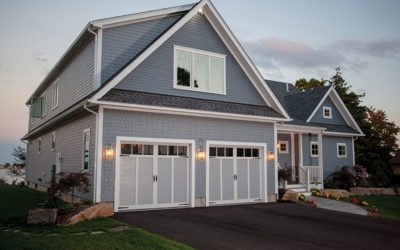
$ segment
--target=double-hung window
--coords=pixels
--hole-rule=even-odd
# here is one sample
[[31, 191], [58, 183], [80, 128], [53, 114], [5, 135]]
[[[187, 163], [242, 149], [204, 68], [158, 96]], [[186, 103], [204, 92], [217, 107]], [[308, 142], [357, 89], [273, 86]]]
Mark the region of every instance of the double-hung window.
[[206, 92], [217, 94], [225, 94], [226, 90], [225, 64], [225, 55], [215, 53], [206, 51], [176, 46], [174, 48], [174, 86], [175, 88]]
[[318, 157], [319, 153], [318, 142], [313, 141], [311, 142], [310, 143], [310, 149], [311, 157]]
[[83, 164], [82, 169], [86, 171], [89, 170], [89, 157], [90, 157], [89, 153], [90, 147], [90, 129], [87, 129], [83, 131]]
[[59, 99], [59, 83], [57, 79], [53, 84], [52, 102], [52, 109], [53, 109], [57, 108]]
[[347, 145], [344, 143], [337, 143], [337, 157], [340, 158], [347, 158]]

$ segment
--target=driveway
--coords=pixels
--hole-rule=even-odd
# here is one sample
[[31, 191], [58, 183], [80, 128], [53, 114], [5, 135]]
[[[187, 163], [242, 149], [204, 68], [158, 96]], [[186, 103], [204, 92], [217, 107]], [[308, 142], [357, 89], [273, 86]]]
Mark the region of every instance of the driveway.
[[270, 203], [264, 204], [185, 209], [117, 213], [113, 218], [126, 223], [138, 227], [176, 241], [185, 243], [199, 249], [386, 249], [399, 249], [400, 243], [400, 222], [385, 220], [378, 218], [349, 214], [289, 203]]

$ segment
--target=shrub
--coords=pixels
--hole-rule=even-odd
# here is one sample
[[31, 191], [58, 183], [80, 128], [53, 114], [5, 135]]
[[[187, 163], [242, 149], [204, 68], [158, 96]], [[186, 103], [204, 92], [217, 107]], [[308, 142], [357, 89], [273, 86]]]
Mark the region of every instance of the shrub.
[[352, 171], [347, 167], [345, 166], [341, 168], [341, 170], [334, 172], [327, 176], [327, 177], [324, 184], [325, 188], [332, 188], [349, 189], [349, 188], [354, 186], [355, 184], [354, 175], [353, 177]]
[[69, 173], [60, 172], [60, 178], [58, 182], [58, 188], [60, 192], [72, 192], [72, 203], [74, 203], [74, 199], [75, 193], [76, 190], [83, 193], [88, 193], [89, 191], [90, 184], [89, 177], [89, 173], [85, 172]]
[[282, 181], [288, 180], [288, 171], [285, 169], [279, 169], [278, 172], [278, 180], [280, 181], [284, 180]]
[[368, 185], [368, 181], [369, 175], [367, 172], [366, 168], [360, 165], [356, 165], [352, 168], [352, 172], [354, 180], [356, 184], [356, 186], [362, 187], [366, 187]]

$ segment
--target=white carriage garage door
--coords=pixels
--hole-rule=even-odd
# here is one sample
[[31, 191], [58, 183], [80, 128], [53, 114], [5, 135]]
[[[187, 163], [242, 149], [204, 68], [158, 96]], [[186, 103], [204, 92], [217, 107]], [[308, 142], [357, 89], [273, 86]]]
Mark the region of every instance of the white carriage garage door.
[[259, 144], [233, 145], [217, 143], [219, 144], [208, 144], [208, 205], [229, 204], [256, 202], [260, 202], [265, 201], [265, 191], [266, 182], [265, 173], [265, 150], [266, 146]]
[[157, 208], [170, 207], [183, 207], [190, 206], [191, 201], [191, 197], [192, 155], [192, 145], [187, 143], [171, 142], [165, 141], [161, 142], [141, 141], [133, 141], [123, 140], [119, 142], [118, 159], [118, 184], [117, 188], [116, 199], [118, 206], [116, 210], [120, 211], [124, 210]]

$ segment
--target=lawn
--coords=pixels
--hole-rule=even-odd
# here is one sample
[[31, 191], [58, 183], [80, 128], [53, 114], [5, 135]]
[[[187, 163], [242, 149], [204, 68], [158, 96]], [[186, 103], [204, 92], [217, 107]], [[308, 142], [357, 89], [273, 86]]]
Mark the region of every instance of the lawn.
[[[29, 209], [35, 209], [45, 198], [45, 194], [27, 188], [5, 185], [0, 185], [0, 195], [1, 199], [0, 206], [0, 249], [55, 249], [59, 248], [64, 249], [190, 249], [190, 247], [184, 245], [150, 233], [138, 228], [128, 227], [126, 231], [116, 232], [109, 231], [113, 228], [126, 225], [109, 218], [104, 218], [83, 222], [73, 226], [68, 227], [48, 226], [37, 226], [27, 225], [21, 222], [27, 214]], [[10, 225], [10, 221], [19, 223]]]
[[384, 218], [400, 220], [400, 196], [358, 196], [357, 199], [361, 201], [366, 201], [371, 204], [375, 206], [379, 209], [380, 213]]

